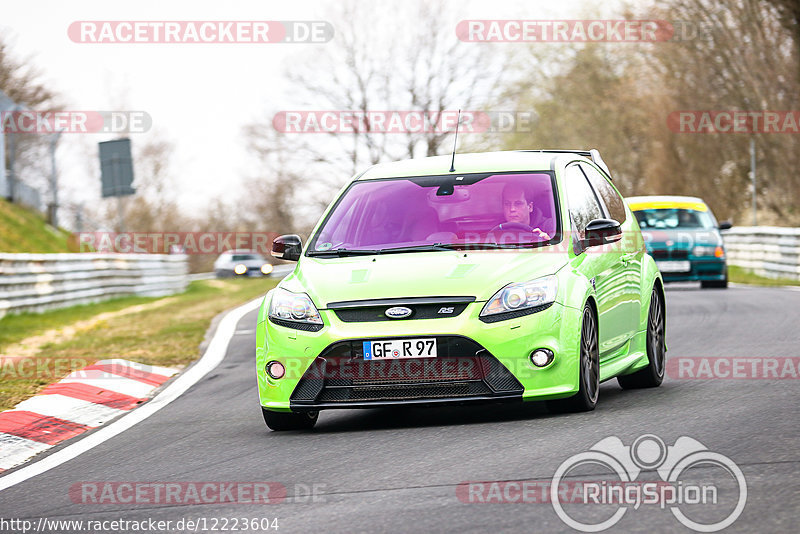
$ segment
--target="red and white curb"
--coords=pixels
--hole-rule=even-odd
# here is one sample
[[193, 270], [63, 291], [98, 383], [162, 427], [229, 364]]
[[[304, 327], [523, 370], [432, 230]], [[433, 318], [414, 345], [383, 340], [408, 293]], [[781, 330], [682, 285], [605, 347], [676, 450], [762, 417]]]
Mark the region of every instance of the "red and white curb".
[[37, 395], [20, 403], [13, 409], [0, 413], [0, 473], [23, 463], [35, 455], [63, 441], [107, 423], [146, 401], [155, 390], [177, 373], [177, 369], [145, 365], [121, 359], [100, 360], [94, 364], [73, 372], [62, 380], [45, 388]]
[[[0, 492], [57, 467], [121, 434], [126, 430], [147, 419], [178, 398], [222, 362], [227, 351], [228, 345], [234, 334], [238, 323], [246, 314], [257, 309], [264, 299], [262, 296], [228, 312], [220, 322], [203, 355], [198, 361], [172, 380], [150, 400], [136, 410], [130, 410], [122, 417], [44, 457], [0, 477]], [[64, 386], [71, 387], [72, 383]]]

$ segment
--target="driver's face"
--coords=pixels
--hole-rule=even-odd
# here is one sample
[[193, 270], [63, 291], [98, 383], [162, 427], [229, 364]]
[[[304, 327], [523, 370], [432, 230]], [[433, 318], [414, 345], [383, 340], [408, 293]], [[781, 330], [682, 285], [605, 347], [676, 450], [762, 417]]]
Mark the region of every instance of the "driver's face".
[[533, 208], [532, 203], [527, 203], [523, 191], [510, 191], [503, 195], [503, 203], [504, 215], [507, 222], [512, 222], [521, 223], [526, 225], [530, 225], [530, 215]]

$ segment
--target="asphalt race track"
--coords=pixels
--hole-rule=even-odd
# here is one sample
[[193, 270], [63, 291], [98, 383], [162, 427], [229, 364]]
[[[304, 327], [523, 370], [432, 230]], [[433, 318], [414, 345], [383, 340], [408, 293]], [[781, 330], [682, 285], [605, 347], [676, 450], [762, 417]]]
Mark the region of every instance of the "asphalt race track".
[[[623, 391], [614, 379], [601, 386], [599, 406], [593, 413], [553, 415], [540, 404], [336, 411], [323, 412], [313, 432], [268, 432], [259, 411], [254, 375], [254, 311], [240, 321], [223, 363], [177, 400], [134, 427], [54, 469], [0, 492], [0, 517], [26, 519], [171, 520], [207, 518], [206, 526], [223, 518], [278, 519], [279, 532], [571, 532], [548, 502], [468, 502], [466, 482], [504, 481], [501, 487], [515, 489], [507, 481], [549, 482], [560, 465], [571, 456], [585, 451], [604, 438], [618, 436], [626, 446], [643, 434], [653, 434], [669, 446], [685, 435], [735, 462], [746, 478], [747, 496], [743, 512], [725, 532], [797, 532], [800, 528], [800, 381], [797, 377], [782, 379], [679, 379], [673, 368], [660, 389]], [[668, 286], [667, 358], [799, 358], [800, 290], [736, 287], [725, 290], [701, 290], [693, 286]], [[69, 489], [82, 482], [276, 482], [285, 486], [288, 496], [281, 504], [99, 504], [70, 498]], [[613, 530], [627, 532], [688, 531], [666, 507], [645, 504], [628, 510]], [[728, 497], [737, 489], [735, 479], [721, 469], [708, 466], [702, 478]], [[569, 505], [585, 519], [603, 513], [603, 506]], [[692, 518], [712, 522], [712, 512], [696, 505]], [[654, 470], [644, 470], [639, 480], [658, 480]], [[513, 501], [517, 493], [511, 490], [506, 498]]]

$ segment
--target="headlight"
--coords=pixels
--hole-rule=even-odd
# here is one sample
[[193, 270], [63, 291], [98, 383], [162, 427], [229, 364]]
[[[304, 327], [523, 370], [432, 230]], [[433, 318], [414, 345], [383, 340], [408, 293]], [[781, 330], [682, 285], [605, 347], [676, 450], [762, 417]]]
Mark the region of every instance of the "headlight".
[[323, 322], [318, 311], [309, 297], [303, 293], [293, 293], [281, 288], [276, 288], [272, 296], [269, 311], [269, 317], [283, 321], [321, 326]]
[[724, 249], [720, 246], [715, 246], [702, 245], [698, 246], [695, 246], [693, 250], [693, 256], [714, 256], [720, 258], [724, 256]]
[[273, 267], [272, 265], [267, 263], [261, 266], [260, 270], [264, 275], [268, 275], [273, 271]]
[[523, 283], [512, 284], [505, 287], [499, 291], [489, 300], [481, 311], [480, 316], [499, 320], [504, 317], [499, 314], [528, 310], [531, 314], [534, 308], [553, 303], [556, 297], [558, 285], [556, 277], [552, 275]]
[[243, 264], [237, 264], [234, 268], [234, 270], [235, 274], [240, 275], [245, 274], [247, 271], [247, 267]]

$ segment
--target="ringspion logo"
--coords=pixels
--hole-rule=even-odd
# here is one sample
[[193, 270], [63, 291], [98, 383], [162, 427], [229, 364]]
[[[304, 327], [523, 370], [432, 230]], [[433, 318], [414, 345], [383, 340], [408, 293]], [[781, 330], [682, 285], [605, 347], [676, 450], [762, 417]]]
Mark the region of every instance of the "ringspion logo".
[[[747, 498], [747, 484], [741, 469], [728, 457], [712, 451], [695, 439], [685, 436], [680, 437], [669, 447], [657, 436], [646, 434], [635, 439], [631, 445], [625, 445], [619, 437], [612, 436], [599, 441], [588, 450], [571, 456], [558, 467], [550, 485], [550, 502], [559, 518], [570, 527], [581, 532], [598, 532], [612, 528], [620, 522], [627, 513], [644, 505], [654, 505], [668, 509], [683, 526], [699, 532], [717, 532], [733, 524], [743, 511]], [[595, 474], [600, 469], [607, 470], [614, 483], [610, 484], [604, 479], [581, 483], [583, 502], [617, 507], [609, 517], [585, 516], [579, 508], [566, 506], [558, 494], [563, 482], [580, 474], [582, 470]], [[722, 483], [709, 483], [709, 469], [722, 470], [729, 480]], [[640, 484], [628, 484], [649, 471], [655, 471], [660, 480], [644, 481]], [[702, 509], [704, 513], [698, 515], [698, 509]]]

